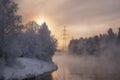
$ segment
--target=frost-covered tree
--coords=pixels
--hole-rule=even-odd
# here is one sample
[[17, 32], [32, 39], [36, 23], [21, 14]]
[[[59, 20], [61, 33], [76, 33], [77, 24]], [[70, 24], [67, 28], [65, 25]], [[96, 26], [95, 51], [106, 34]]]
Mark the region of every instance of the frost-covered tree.
[[[35, 57], [36, 52], [35, 52], [37, 49], [39, 47], [40, 48], [40, 45], [39, 45], [40, 43], [38, 35], [38, 31], [40, 28], [40, 27], [36, 22], [32, 21], [33, 22], [29, 22], [25, 25], [23, 30], [25, 31], [23, 32], [22, 32], [19, 34], [14, 42], [16, 46], [15, 50], [19, 50], [18, 51], [17, 53], [21, 56], [30, 57]], [[39, 50], [38, 52], [40, 52], [40, 50], [39, 48], [38, 50]]]
[[33, 33], [37, 33], [40, 27], [36, 22], [32, 21], [30, 22], [29, 22], [24, 26], [28, 29], [26, 30]]
[[23, 57], [37, 58], [43, 60], [51, 61], [51, 59], [56, 49], [56, 42], [57, 42], [55, 38], [51, 36], [50, 31], [49, 32], [48, 28], [46, 24], [40, 25], [42, 26], [38, 25], [37, 24], [37, 23], [32, 21], [33, 24], [34, 22], [34, 26], [32, 23], [31, 25], [31, 22], [26, 25], [25, 28], [26, 31], [23, 33], [19, 34], [19, 35], [16, 40], [17, 41], [15, 41], [17, 45], [16, 48], [19, 52], [17, 53], [19, 54]]
[[72, 39], [70, 42], [69, 46], [68, 44], [68, 50], [73, 53], [76, 54], [77, 54], [78, 50], [78, 40], [77, 39]]
[[[49, 60], [51, 60], [51, 58], [54, 54], [54, 53], [56, 50], [56, 45], [57, 41], [53, 36], [52, 38], [51, 33], [48, 29], [48, 26], [46, 24], [47, 23], [42, 24], [39, 30], [39, 32], [38, 32], [41, 44], [42, 48], [41, 46], [41, 49], [43, 53], [44, 58], [43, 56], [44, 60], [45, 58]], [[46, 58], [47, 57], [49, 58]]]
[[[8, 64], [10, 60], [15, 58], [12, 57], [15, 57], [15, 53], [14, 53], [10, 50], [12, 49], [11, 45], [13, 41], [17, 35], [20, 30], [21, 21], [21, 17], [16, 14], [18, 7], [17, 9], [17, 4], [12, 0], [0, 0], [0, 57], [4, 57], [4, 58]], [[15, 48], [14, 46], [13, 48]]]
[[[97, 36], [97, 35], [93, 37], [86, 38], [82, 39], [84, 38], [74, 40], [74, 39], [71, 40], [68, 47], [70, 52], [73, 54], [75, 54], [82, 55], [80, 54], [84, 55], [83, 54], [99, 56], [105, 51], [107, 51], [111, 49], [111, 47], [112, 47], [116, 48], [116, 50], [119, 46], [116, 45], [117, 41], [117, 38], [119, 43], [120, 41], [120, 30], [119, 28], [118, 37], [117, 36], [113, 31], [111, 27], [108, 31], [108, 34], [102, 34], [104, 35], [100, 34], [100, 36]], [[113, 53], [117, 53], [117, 49], [116, 51], [116, 52]]]
[[108, 41], [113, 40], [115, 40], [116, 35], [115, 34], [112, 29], [111, 27], [108, 31]]
[[118, 37], [118, 41], [120, 44], [120, 29], [119, 27]]

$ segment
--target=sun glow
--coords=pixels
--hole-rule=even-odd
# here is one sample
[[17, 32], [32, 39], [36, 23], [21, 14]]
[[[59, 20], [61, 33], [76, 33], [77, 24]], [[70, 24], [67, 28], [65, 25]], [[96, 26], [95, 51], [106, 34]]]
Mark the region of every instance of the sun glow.
[[[37, 22], [36, 23], [40, 25], [40, 26], [44, 23], [46, 23], [48, 27], [51, 32], [51, 35], [55, 37], [56, 39], [60, 39], [58, 41], [58, 49], [61, 49], [62, 48], [63, 40], [61, 34], [62, 30], [63, 29], [57, 26], [56, 27], [56, 23], [53, 23], [56, 21], [52, 20], [52, 18], [48, 16], [41, 16], [43, 17], [36, 16], [38, 17], [34, 17], [33, 20]], [[59, 30], [59, 31], [58, 32], [58, 30]]]
[[42, 19], [37, 19], [36, 22], [40, 25], [41, 25], [46, 22], [45, 21], [45, 20], [41, 18]]

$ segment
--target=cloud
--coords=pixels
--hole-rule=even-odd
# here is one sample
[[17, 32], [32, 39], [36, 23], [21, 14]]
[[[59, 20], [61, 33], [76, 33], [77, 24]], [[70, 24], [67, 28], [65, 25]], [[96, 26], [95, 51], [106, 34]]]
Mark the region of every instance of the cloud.
[[58, 21], [65, 23], [63, 24], [67, 23], [70, 24], [68, 23], [72, 24], [70, 23], [74, 24], [78, 24], [82, 23], [82, 22], [86, 24], [87, 21], [91, 21], [95, 22], [97, 18], [98, 22], [100, 19], [101, 23], [103, 21], [104, 23], [104, 20], [109, 20], [110, 22], [112, 18], [113, 19], [115, 17], [117, 17], [120, 18], [120, 16], [118, 17], [118, 16], [120, 13], [119, 6], [120, 8], [120, 1], [116, 0], [76, 0], [72, 1], [74, 0], [70, 0], [60, 6], [56, 11], [57, 12], [57, 16], [56, 18], [60, 20]]
[[[83, 27], [85, 27], [89, 29], [91, 29], [90, 25], [91, 26], [93, 26], [92, 29], [96, 28], [94, 29], [100, 28], [100, 26], [104, 26], [107, 25], [106, 28], [108, 28], [107, 26], [114, 24], [118, 24], [116, 26], [120, 25], [119, 20], [120, 22], [120, 9], [119, 11], [120, 4], [120, 0], [48, 0], [50, 1], [46, 0], [16, 0], [19, 5], [19, 12], [23, 17], [23, 21], [26, 22], [34, 17], [38, 16], [48, 16], [52, 20], [55, 25], [65, 25], [70, 26], [71, 30], [71, 32], [75, 32], [77, 31], [73, 31], [74, 27], [78, 28], [77, 32], [79, 33], [80, 31], [78, 32], [79, 29], [83, 29]], [[97, 28], [95, 27], [98, 26]], [[87, 31], [89, 30], [85, 30]], [[88, 33], [90, 32], [86, 32]]]

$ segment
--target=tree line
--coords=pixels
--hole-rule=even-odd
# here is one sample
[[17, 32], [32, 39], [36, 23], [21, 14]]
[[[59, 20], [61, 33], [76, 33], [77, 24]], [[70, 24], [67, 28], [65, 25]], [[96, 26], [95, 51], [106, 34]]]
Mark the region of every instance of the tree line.
[[85, 38], [76, 39], [72, 39], [69, 44], [68, 49], [71, 54], [80, 55], [93, 55], [98, 56], [104, 53], [109, 53], [107, 52], [105, 51], [111, 51], [110, 53], [119, 54], [120, 50], [119, 52], [120, 44], [120, 29], [119, 27], [118, 32], [117, 34], [113, 32], [112, 28], [110, 28], [107, 32], [107, 34], [103, 34], [97, 35], [93, 37]]

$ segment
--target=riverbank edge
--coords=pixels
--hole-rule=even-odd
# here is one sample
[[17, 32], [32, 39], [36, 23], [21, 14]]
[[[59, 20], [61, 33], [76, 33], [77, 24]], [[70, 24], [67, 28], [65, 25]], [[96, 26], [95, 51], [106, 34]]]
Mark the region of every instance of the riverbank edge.
[[58, 66], [57, 65], [53, 63], [53, 64], [55, 67], [55, 69], [51, 71], [47, 72], [45, 72], [42, 74], [35, 76], [28, 77], [21, 80], [39, 80], [37, 79], [41, 80], [41, 78], [45, 78], [46, 76], [50, 76], [53, 72], [58, 70]]

